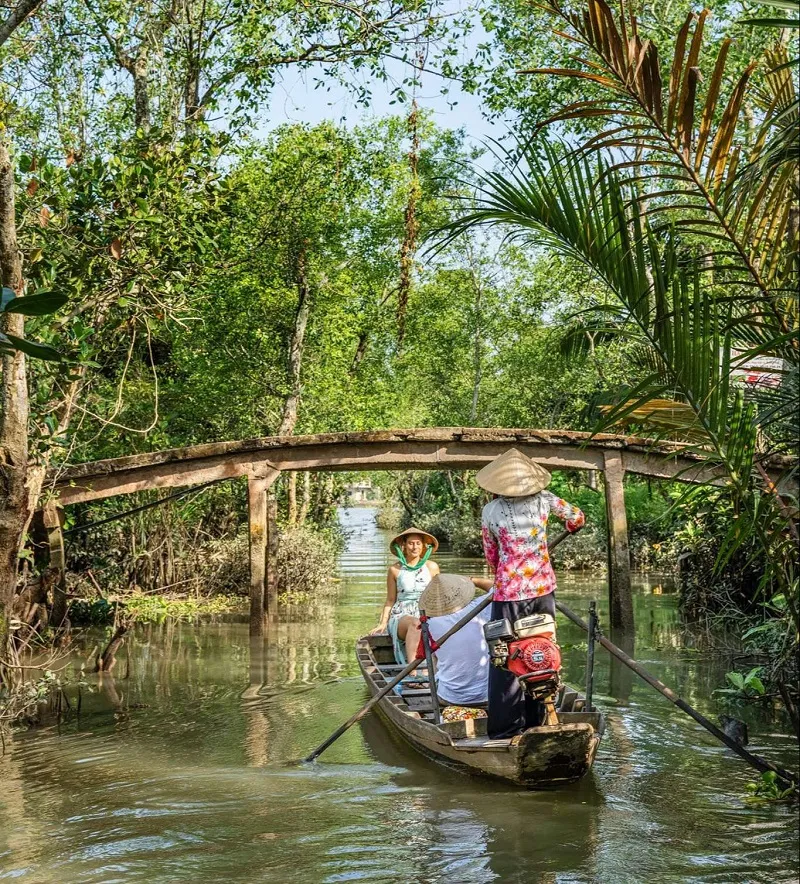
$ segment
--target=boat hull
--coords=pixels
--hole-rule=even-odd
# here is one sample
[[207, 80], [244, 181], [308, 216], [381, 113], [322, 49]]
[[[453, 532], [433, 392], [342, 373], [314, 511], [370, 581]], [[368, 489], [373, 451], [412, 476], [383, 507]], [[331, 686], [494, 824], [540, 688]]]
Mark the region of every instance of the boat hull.
[[[558, 710], [559, 725], [530, 728], [512, 739], [492, 740], [478, 730], [485, 721], [436, 724], [426, 718], [426, 712], [413, 710], [401, 696], [391, 693], [378, 703], [377, 708], [381, 718], [403, 739], [423, 755], [436, 761], [472, 774], [496, 777], [525, 788], [551, 788], [576, 781], [586, 774], [594, 760], [604, 727], [603, 716], [597, 712]], [[379, 637], [367, 636], [357, 642], [357, 654], [363, 677], [372, 695], [376, 695], [386, 684], [390, 677], [380, 659], [385, 653]], [[573, 707], [579, 699], [575, 692], [570, 692]]]

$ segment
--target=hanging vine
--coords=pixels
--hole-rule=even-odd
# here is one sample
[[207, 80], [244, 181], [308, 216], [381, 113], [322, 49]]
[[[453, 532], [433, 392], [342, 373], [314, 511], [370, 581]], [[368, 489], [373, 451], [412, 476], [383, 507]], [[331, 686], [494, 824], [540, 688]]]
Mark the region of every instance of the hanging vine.
[[417, 207], [421, 193], [418, 171], [419, 148], [418, 119], [419, 114], [416, 100], [413, 100], [408, 120], [408, 130], [411, 136], [411, 148], [408, 155], [411, 177], [408, 198], [404, 215], [404, 236], [400, 250], [400, 276], [398, 290], [397, 319], [397, 336], [398, 350], [402, 347], [405, 335], [407, 308], [411, 287], [412, 274], [419, 230], [419, 223], [417, 217]]

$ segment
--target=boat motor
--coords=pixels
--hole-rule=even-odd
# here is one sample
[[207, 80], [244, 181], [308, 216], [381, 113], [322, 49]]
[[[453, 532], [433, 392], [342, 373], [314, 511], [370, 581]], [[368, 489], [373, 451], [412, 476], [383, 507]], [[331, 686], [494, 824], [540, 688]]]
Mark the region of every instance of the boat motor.
[[516, 675], [524, 690], [535, 699], [544, 702], [547, 715], [546, 722], [550, 726], [558, 723], [554, 698], [560, 683], [561, 656], [559, 648], [555, 641], [555, 620], [550, 614], [536, 614], [516, 620], [513, 624], [507, 619], [492, 621], [484, 625], [484, 633], [493, 665], [506, 669]]

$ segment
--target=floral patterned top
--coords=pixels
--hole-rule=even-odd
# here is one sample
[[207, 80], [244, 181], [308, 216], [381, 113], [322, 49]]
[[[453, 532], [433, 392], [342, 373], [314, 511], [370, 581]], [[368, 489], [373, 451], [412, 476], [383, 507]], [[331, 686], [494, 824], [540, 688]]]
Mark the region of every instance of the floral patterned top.
[[498, 497], [484, 506], [482, 513], [482, 532], [485, 557], [495, 573], [494, 596], [495, 601], [516, 601], [532, 598], [554, 592], [556, 582], [547, 547], [547, 521], [551, 510], [573, 532], [584, 525], [585, 517], [581, 510], [546, 490], [537, 494], [520, 498]]

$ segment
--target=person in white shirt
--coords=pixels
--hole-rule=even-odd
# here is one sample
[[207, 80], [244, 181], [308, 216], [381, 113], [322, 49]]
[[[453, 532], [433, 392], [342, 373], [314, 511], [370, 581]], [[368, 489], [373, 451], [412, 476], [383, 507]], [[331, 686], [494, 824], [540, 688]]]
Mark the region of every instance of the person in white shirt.
[[[437, 691], [441, 705], [474, 706], [486, 705], [488, 698], [488, 682], [490, 663], [488, 647], [484, 638], [483, 625], [489, 621], [491, 606], [487, 606], [435, 651]], [[419, 607], [427, 616], [431, 636], [435, 642], [482, 600], [475, 596], [475, 587], [489, 588], [491, 580], [440, 573], [432, 579], [420, 596]]]

